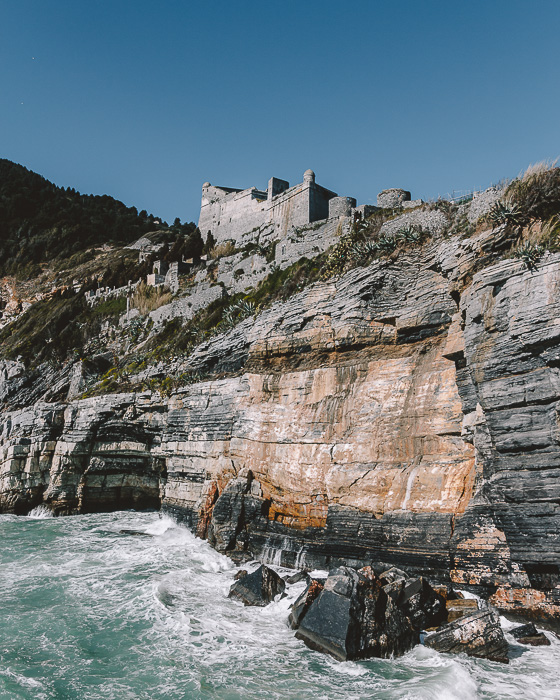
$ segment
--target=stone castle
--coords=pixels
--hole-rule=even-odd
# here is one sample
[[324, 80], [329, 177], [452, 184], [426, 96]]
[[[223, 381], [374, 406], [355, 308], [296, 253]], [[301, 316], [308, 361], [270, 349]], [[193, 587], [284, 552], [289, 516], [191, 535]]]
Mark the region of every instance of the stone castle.
[[314, 223], [341, 217], [349, 217], [355, 212], [365, 209], [373, 211], [374, 207], [356, 207], [356, 199], [340, 195], [315, 183], [315, 173], [308, 169], [303, 176], [303, 182], [291, 187], [288, 181], [273, 177], [269, 181], [267, 190], [259, 190], [255, 187], [242, 190], [228, 187], [212, 186], [209, 182], [203, 183], [201, 209], [198, 225], [204, 239], [211, 233], [217, 244], [230, 241], [238, 246], [252, 242], [260, 236], [271, 241], [286, 238], [291, 230], [308, 226]]
[[[377, 195], [377, 205], [357, 205], [355, 197], [342, 196], [317, 184], [313, 170], [307, 170], [303, 175], [303, 182], [291, 187], [288, 181], [273, 177], [269, 181], [267, 191], [253, 187], [243, 190], [234, 188], [213, 186], [208, 182], [203, 183], [201, 207], [198, 227], [205, 241], [210, 234], [217, 245], [228, 243], [233, 244], [233, 250], [217, 257], [215, 279], [206, 271], [207, 257], [170, 263], [160, 260], [155, 260], [145, 281], [151, 287], [167, 286], [175, 295], [179, 290], [182, 277], [191, 272], [193, 268], [200, 267], [190, 294], [150, 313], [154, 323], [160, 323], [178, 315], [188, 319], [202, 306], [215, 300], [223, 291], [232, 294], [246, 291], [267, 277], [276, 266], [283, 270], [303, 257], [312, 258], [325, 251], [351, 230], [353, 222], [371, 215], [377, 208], [406, 209], [417, 207], [422, 200], [411, 201], [410, 192], [399, 188], [386, 189]], [[113, 296], [131, 296], [140, 281], [118, 288], [101, 288], [88, 293], [88, 301], [92, 304]], [[151, 254], [159, 252], [164, 245], [144, 237], [127, 247], [139, 250], [139, 262], [145, 261]], [[264, 258], [266, 249], [272, 252], [272, 259]]]
[[[358, 206], [355, 198], [338, 194], [317, 184], [312, 169], [303, 173], [303, 182], [290, 188], [288, 181], [272, 177], [265, 192], [254, 187], [243, 190], [234, 188], [213, 186], [208, 182], [203, 183], [201, 208], [198, 226], [205, 241], [211, 235], [216, 245], [232, 244], [218, 255], [208, 260], [207, 255], [170, 263], [160, 258], [153, 262], [151, 271], [144, 280], [148, 286], [167, 288], [176, 295], [187, 275], [193, 276], [192, 282], [185, 294], [150, 312], [150, 317], [157, 326], [176, 317], [189, 319], [200, 310], [225, 294], [243, 293], [259, 284], [276, 268], [283, 270], [304, 257], [312, 258], [324, 252], [350, 232], [354, 222], [369, 216], [378, 208], [398, 210], [414, 209], [422, 205], [422, 200], [411, 201], [410, 192], [399, 188], [385, 189], [377, 195], [377, 206], [367, 204]], [[111, 297], [132, 296], [142, 280], [117, 288], [101, 287], [87, 293], [87, 302], [93, 305]], [[443, 226], [446, 218], [437, 212], [410, 212], [404, 214], [407, 223], [420, 224], [428, 231]], [[127, 247], [138, 251], [140, 264], [163, 248], [164, 243], [154, 243], [146, 236]], [[386, 223], [383, 228], [403, 225], [400, 217]], [[127, 311], [122, 322], [128, 322], [136, 313]]]

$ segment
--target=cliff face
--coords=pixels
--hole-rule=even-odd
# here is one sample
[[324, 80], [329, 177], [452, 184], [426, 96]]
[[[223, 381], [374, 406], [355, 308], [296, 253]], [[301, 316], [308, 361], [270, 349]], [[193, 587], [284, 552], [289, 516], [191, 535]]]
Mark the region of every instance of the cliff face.
[[[353, 270], [336, 281], [314, 285], [198, 348], [191, 359], [192, 366], [223, 377], [187, 386], [168, 399], [149, 393], [107, 395], [64, 404], [40, 403], [2, 414], [0, 431], [0, 507], [5, 511], [25, 512], [44, 501], [60, 514], [126, 507], [161, 507], [184, 521], [219, 549], [241, 560], [251, 556], [295, 567], [380, 562], [462, 584], [490, 596], [498, 607], [552, 619], [560, 614], [559, 448], [560, 364], [560, 254], [549, 255], [532, 271], [517, 259], [492, 263], [492, 247], [500, 236], [486, 232], [467, 239], [442, 239], [391, 260]], [[19, 369], [6, 365], [0, 381], [0, 395], [9, 403], [11, 393], [26, 390]]]

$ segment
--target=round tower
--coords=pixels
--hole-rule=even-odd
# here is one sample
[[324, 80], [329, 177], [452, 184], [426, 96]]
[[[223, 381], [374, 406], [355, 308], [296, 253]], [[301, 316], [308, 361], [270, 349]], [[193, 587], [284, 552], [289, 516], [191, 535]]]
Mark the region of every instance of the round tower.
[[303, 179], [304, 182], [315, 182], [315, 173], [310, 169], [309, 169], [304, 172]]

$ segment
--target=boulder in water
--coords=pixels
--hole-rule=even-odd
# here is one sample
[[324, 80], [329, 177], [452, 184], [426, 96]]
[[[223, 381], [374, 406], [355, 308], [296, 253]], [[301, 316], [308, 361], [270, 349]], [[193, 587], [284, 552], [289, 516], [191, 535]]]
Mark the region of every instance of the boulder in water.
[[446, 602], [443, 597], [433, 589], [426, 579], [420, 577], [406, 580], [403, 585], [401, 594], [397, 600], [398, 607], [407, 617], [416, 631], [440, 625], [447, 620]]
[[306, 597], [300, 596], [293, 609], [291, 621], [293, 626], [298, 624], [296, 636], [311, 648], [327, 653], [340, 660], [362, 659], [372, 657], [386, 657], [405, 653], [418, 641], [418, 635], [411, 623], [394, 601], [383, 589], [382, 582], [369, 566], [356, 571], [348, 567], [340, 567], [330, 572], [322, 591], [316, 586], [313, 592], [313, 581], [306, 593]]
[[549, 646], [551, 643], [547, 636], [543, 633], [538, 631], [533, 623], [529, 623], [515, 628], [509, 631], [512, 635], [519, 643], [534, 646]]
[[435, 631], [430, 631], [421, 635], [423, 644], [440, 652], [455, 653], [465, 653], [470, 656], [482, 658], [509, 664], [508, 653], [508, 645], [500, 625], [499, 616], [494, 610], [487, 608], [466, 614], [452, 622], [446, 624]]
[[284, 581], [289, 584], [295, 584], [307, 579], [308, 583], [310, 582], [309, 574], [305, 571], [299, 571], [294, 574], [290, 575], [284, 577]]
[[460, 592], [456, 591], [449, 585], [434, 585], [433, 587], [434, 591], [443, 597], [445, 601], [452, 601], [460, 599], [464, 599], [464, 595]]
[[263, 564], [253, 572], [240, 577], [231, 587], [227, 597], [242, 601], [247, 606], [258, 606], [263, 607], [273, 601], [277, 595], [284, 594], [285, 588], [285, 584], [281, 577], [274, 571]]
[[120, 534], [131, 536], [148, 537], [152, 537], [154, 536], [149, 533], [145, 532], [131, 529], [122, 529], [120, 530], [119, 531], [119, 535]]
[[312, 604], [324, 588], [324, 584], [316, 579], [311, 579], [307, 587], [292, 606], [288, 621], [291, 628], [293, 629], [297, 629], [301, 623], [302, 620], [307, 613]]
[[408, 579], [408, 575], [403, 571], [397, 567], [393, 567], [388, 570], [382, 573], [381, 573], [379, 577], [383, 584], [393, 583], [400, 580], [404, 580]]

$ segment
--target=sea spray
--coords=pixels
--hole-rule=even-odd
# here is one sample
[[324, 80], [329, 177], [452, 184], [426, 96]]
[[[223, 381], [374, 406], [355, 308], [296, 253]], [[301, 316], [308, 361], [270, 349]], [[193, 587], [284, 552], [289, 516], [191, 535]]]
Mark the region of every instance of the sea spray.
[[46, 505], [42, 504], [35, 507], [28, 513], [27, 517], [37, 519], [49, 518], [54, 517], [52, 511]]
[[560, 642], [551, 635], [551, 648], [522, 648], [519, 644], [509, 666], [469, 658], [444, 656], [420, 646], [398, 659], [343, 664], [306, 648], [286, 625], [290, 604], [302, 589], [303, 582], [288, 588], [289, 597], [263, 608], [246, 608], [226, 597], [237, 569], [232, 562], [171, 520], [154, 513], [125, 512], [60, 518], [0, 516], [0, 531], [2, 625], [0, 629], [0, 697], [20, 700], [101, 699], [183, 700], [187, 698], [356, 698], [464, 700], [522, 697], [531, 700], [557, 700], [557, 670], [560, 659]]

